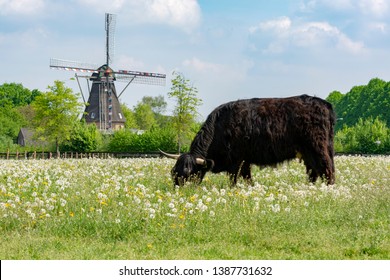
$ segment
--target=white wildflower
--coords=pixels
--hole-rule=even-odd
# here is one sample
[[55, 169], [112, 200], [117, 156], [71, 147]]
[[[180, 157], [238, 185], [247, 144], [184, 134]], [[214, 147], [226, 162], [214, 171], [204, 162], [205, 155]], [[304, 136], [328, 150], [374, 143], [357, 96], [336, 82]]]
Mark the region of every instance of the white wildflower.
[[274, 204], [276, 205], [270, 205], [271, 208], [273, 212], [278, 213], [276, 212], [280, 212], [280, 205], [278, 204]]
[[273, 202], [275, 200], [274, 197], [273, 193], [272, 193], [267, 197], [264, 199], [268, 202]]

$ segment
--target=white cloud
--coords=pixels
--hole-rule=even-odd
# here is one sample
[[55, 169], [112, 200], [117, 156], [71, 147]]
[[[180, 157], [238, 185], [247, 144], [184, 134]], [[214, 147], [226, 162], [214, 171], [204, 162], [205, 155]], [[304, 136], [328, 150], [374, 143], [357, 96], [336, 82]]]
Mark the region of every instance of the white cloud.
[[169, 24], [189, 31], [194, 28], [199, 24], [201, 15], [200, 8], [196, 0], [151, 0], [146, 7], [150, 17], [158, 21], [165, 22]]
[[340, 12], [341, 11], [347, 12], [360, 13], [364, 15], [378, 17], [384, 17], [389, 11], [390, 5], [388, 0], [333, 0], [310, 0], [308, 1], [302, 1], [300, 9], [304, 12], [309, 12], [320, 11], [325, 8], [331, 10]]
[[131, 57], [124, 55], [120, 55], [119, 57], [114, 60], [115, 64], [115, 67], [122, 70], [129, 70], [142, 71], [145, 66], [144, 62], [141, 61], [134, 58], [135, 57]]
[[110, 1], [92, 0], [77, 0], [81, 3], [86, 6], [97, 9], [101, 12], [122, 13], [126, 15], [129, 21], [133, 23], [140, 22], [144, 22], [160, 24], [166, 24], [183, 30], [189, 32], [191, 31], [199, 25], [201, 18], [201, 11], [197, 0], [146, 0], [142, 1], [136, 0], [114, 0]]
[[208, 71], [219, 73], [217, 72], [222, 72], [224, 67], [223, 65], [207, 62], [201, 60], [195, 57], [191, 58], [193, 59], [187, 59], [183, 61], [183, 66], [189, 67], [199, 72], [210, 72]]
[[118, 11], [123, 8], [125, 4], [125, 0], [112, 0], [108, 1], [90, 0], [78, 0], [80, 3], [86, 6], [103, 11], [111, 12]]
[[6, 15], [11, 14], [31, 15], [39, 13], [44, 9], [45, 5], [44, 0], [0, 0], [0, 14]]
[[354, 5], [354, 4], [352, 0], [321, 0], [322, 4], [327, 6], [336, 10], [348, 10], [353, 9]]
[[24, 49], [34, 49], [41, 46], [42, 41], [46, 40], [49, 35], [49, 31], [44, 28], [40, 27], [32, 27], [27, 29], [20, 32], [16, 32], [10, 33], [0, 34], [0, 48], [2, 45], [13, 46], [11, 49], [7, 47], [7, 51], [14, 51], [16, 47], [20, 47]]
[[286, 17], [282, 17], [277, 19], [264, 22], [261, 22], [258, 26], [250, 27], [249, 29], [250, 33], [254, 33], [257, 31], [266, 31], [271, 30], [279, 33], [284, 32], [290, 29], [291, 27], [291, 22], [290, 18]]
[[382, 22], [374, 22], [369, 24], [369, 29], [375, 31], [379, 31], [381, 33], [386, 34], [388, 31], [388, 25], [386, 23]]
[[278, 19], [262, 22], [258, 25], [249, 29], [249, 32], [253, 34], [258, 33], [268, 33], [271, 37], [266, 48], [263, 48], [262, 52], [269, 53], [280, 53], [286, 50], [290, 46], [309, 48], [312, 47], [327, 47], [335, 45], [338, 49], [353, 53], [358, 53], [364, 50], [364, 45], [362, 42], [354, 41], [336, 27], [326, 22], [292, 22], [292, 20], [287, 17], [283, 17]]
[[250, 60], [239, 60], [234, 63], [234, 65], [228, 64], [221, 64], [200, 60], [199, 58], [193, 57], [194, 58], [183, 60], [182, 64], [186, 69], [191, 70], [197, 73], [196, 75], [199, 76], [199, 75], [208, 80], [212, 82], [216, 82], [218, 80], [225, 83], [228, 83], [228, 81], [243, 81], [246, 77], [248, 72], [254, 66], [254, 62]]
[[386, 15], [388, 13], [389, 9], [389, 1], [387, 0], [360, 0], [359, 5], [360, 8], [363, 13], [373, 15], [371, 16], [378, 17], [382, 17]]

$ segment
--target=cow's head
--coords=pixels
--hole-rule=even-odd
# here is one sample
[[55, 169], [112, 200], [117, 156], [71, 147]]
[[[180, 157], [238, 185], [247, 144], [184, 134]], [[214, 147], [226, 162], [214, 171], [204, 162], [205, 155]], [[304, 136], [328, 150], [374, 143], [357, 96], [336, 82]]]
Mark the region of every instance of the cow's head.
[[173, 155], [162, 152], [166, 157], [177, 159], [176, 163], [171, 171], [172, 178], [175, 185], [183, 186], [186, 181], [190, 181], [201, 182], [206, 172], [213, 168], [214, 163], [212, 160], [200, 158], [193, 155], [189, 153], [185, 153], [181, 155]]

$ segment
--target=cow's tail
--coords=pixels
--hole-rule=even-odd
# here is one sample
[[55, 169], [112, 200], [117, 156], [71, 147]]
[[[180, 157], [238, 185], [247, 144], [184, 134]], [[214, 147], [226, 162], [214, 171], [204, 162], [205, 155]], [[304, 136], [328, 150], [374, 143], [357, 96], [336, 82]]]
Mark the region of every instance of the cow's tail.
[[329, 122], [330, 126], [329, 129], [329, 133], [328, 138], [329, 136], [329, 142], [332, 148], [332, 157], [334, 154], [334, 137], [336, 121], [336, 114], [333, 108], [332, 104], [331, 104], [327, 102], [329, 113]]
[[334, 139], [336, 120], [336, 114], [331, 103], [327, 102], [327, 106], [329, 111], [329, 125], [330, 125], [328, 133], [328, 153], [331, 159], [332, 171], [331, 169], [333, 179], [331, 178], [334, 183], [335, 177], [335, 172], [334, 157], [335, 153], [334, 148]]

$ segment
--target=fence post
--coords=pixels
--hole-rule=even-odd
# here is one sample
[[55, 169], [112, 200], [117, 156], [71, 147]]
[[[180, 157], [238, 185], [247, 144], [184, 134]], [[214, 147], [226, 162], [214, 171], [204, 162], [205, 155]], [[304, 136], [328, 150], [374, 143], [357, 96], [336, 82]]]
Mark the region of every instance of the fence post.
[[19, 159], [19, 153], [17, 149], [16, 154], [16, 159]]
[[6, 158], [8, 161], [9, 157], [9, 153], [10, 153], [9, 149], [7, 149], [7, 153]]

